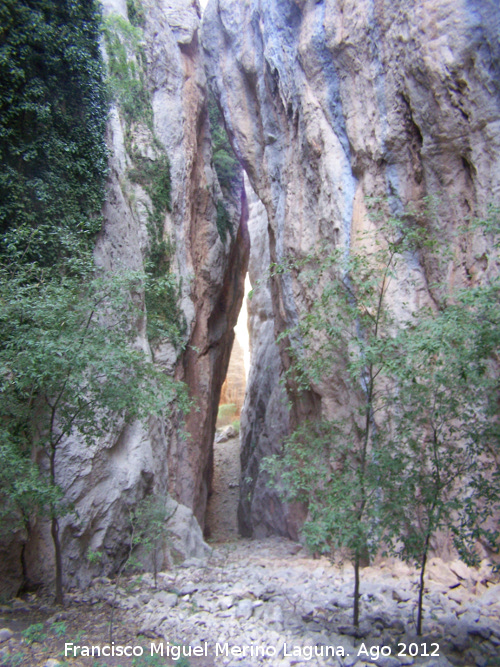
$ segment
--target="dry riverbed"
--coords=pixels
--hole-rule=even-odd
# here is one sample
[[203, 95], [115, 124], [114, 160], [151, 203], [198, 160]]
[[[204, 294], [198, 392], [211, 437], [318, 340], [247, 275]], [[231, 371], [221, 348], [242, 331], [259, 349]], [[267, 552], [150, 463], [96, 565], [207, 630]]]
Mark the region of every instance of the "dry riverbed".
[[[156, 590], [149, 574], [122, 579], [118, 590], [114, 582], [104, 578], [97, 579], [88, 591], [69, 594], [66, 609], [55, 609], [46, 598], [31, 596], [0, 608], [0, 626], [14, 633], [0, 644], [1, 666], [52, 667], [58, 664], [91, 667], [144, 667], [176, 664], [180, 667], [223, 665], [227, 667], [318, 665], [397, 667], [401, 665], [447, 667], [451, 664], [484, 667], [500, 666], [500, 585], [486, 565], [475, 571], [458, 562], [445, 564], [438, 559], [431, 560], [425, 602], [424, 637], [414, 637], [416, 608], [416, 573], [401, 563], [389, 562], [362, 570], [362, 620], [358, 633], [351, 625], [353, 568], [334, 566], [325, 559], [312, 559], [299, 545], [281, 538], [256, 541], [244, 540], [216, 544], [208, 563], [192, 562], [173, 571], [161, 573]], [[106, 647], [109, 643], [109, 622], [114, 607], [113, 639], [116, 646], [135, 648], [136, 656], [91, 657], [64, 655], [65, 644]]]

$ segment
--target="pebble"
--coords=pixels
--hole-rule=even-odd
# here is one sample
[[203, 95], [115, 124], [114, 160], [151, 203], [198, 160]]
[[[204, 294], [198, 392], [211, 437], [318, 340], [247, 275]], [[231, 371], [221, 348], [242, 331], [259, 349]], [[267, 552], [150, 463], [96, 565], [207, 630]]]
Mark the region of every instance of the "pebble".
[[168, 593], [164, 591], [160, 591], [154, 595], [154, 600], [161, 605], [167, 607], [174, 607], [177, 605], [178, 597], [175, 593]]
[[253, 604], [252, 600], [248, 599], [244, 599], [239, 601], [236, 607], [236, 612], [235, 614], [236, 618], [241, 618], [248, 619], [252, 616], [253, 610]]
[[[119, 603], [148, 636], [162, 637], [167, 641], [194, 646], [207, 641], [213, 655], [217, 643], [231, 647], [248, 647], [246, 655], [218, 655], [216, 664], [232, 667], [362, 667], [450, 667], [445, 650], [467, 651], [477, 665], [488, 664], [488, 657], [497, 654], [500, 644], [500, 611], [497, 602], [500, 589], [484, 564], [476, 571], [456, 561], [449, 565], [436, 558], [432, 559], [424, 601], [424, 632], [430, 633], [428, 638], [414, 638], [418, 573], [396, 561], [362, 570], [360, 624], [356, 630], [352, 625], [352, 605], [353, 571], [350, 565], [334, 566], [326, 558], [312, 559], [294, 544], [281, 537], [261, 540], [216, 544], [207, 566], [201, 569], [194, 564], [158, 576], [180, 594], [147, 589], [147, 582], [130, 597], [141, 602], [138, 609], [126, 596], [119, 596]], [[399, 643], [439, 642], [443, 649], [439, 657], [398, 656], [395, 649], [391, 655], [357, 655], [362, 641], [368, 646], [395, 646]], [[302, 655], [283, 655], [285, 642], [288, 647], [343, 646], [345, 655], [312, 658]], [[271, 659], [266, 651], [275, 651]], [[247, 654], [253, 646], [255, 655]]]
[[0, 643], [2, 643], [6, 641], [12, 637], [13, 633], [10, 629], [6, 628], [2, 628], [1, 630], [0, 628]]
[[483, 605], [491, 605], [495, 603], [500, 603], [500, 584], [498, 584], [488, 587], [487, 591], [481, 596], [480, 601]]

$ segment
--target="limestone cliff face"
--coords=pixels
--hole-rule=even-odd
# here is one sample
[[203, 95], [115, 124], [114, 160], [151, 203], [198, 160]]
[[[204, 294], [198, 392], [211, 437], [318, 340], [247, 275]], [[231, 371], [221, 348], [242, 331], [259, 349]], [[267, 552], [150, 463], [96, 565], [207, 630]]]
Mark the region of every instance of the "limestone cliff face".
[[[212, 464], [212, 445], [219, 395], [229, 359], [233, 332], [243, 295], [248, 253], [246, 225], [247, 209], [243, 193], [236, 193], [235, 201], [227, 203], [234, 231], [223, 242], [217, 228], [217, 202], [222, 197], [212, 163], [205, 76], [199, 43], [200, 7], [196, 0], [143, 0], [144, 19], [141, 40], [144, 57], [144, 78], [153, 120], [127, 119], [119, 103], [111, 108], [107, 132], [110, 160], [107, 200], [104, 209], [104, 224], [95, 248], [96, 264], [110, 271], [143, 270], [151, 247], [150, 212], [155, 206], [138, 170], [138, 163], [163, 164], [159, 158], [166, 156], [170, 165], [171, 211], [163, 211], [161, 236], [173, 249], [169, 267], [178, 286], [178, 316], [184, 322], [183, 339], [175, 345], [166, 339], [148, 340], [143, 292], [133, 296], [144, 307], [144, 316], [137, 321], [137, 345], [168, 373], [187, 384], [194, 408], [183, 421], [180, 414], [165, 423], [155, 418], [144, 424], [125, 425], [91, 449], [76, 438], [66, 441], [58, 454], [57, 481], [76, 510], [61, 521], [65, 584], [86, 584], [92, 571], [85, 556], [89, 549], [101, 552], [104, 571], [114, 571], [127, 554], [130, 529], [130, 511], [149, 491], [170, 496], [169, 509], [180, 503], [168, 527], [179, 555], [202, 557], [208, 550], [201, 537]], [[52, 546], [47, 528], [40, 524], [29, 541], [27, 559], [31, 579], [49, 581], [53, 577]], [[103, 0], [104, 16], [117, 18], [128, 25], [126, 0]]]
[[[398, 215], [410, 204], [420, 208], [425, 197], [434, 197], [437, 215], [427, 221], [436, 238], [454, 249], [455, 263], [444, 268], [435, 266], [425, 255], [409, 258], [392, 298], [395, 313], [441, 298], [431, 286], [438, 279], [457, 284], [478, 280], [484, 271], [498, 270], [489, 262], [480, 238], [470, 238], [467, 244], [457, 245], [453, 233], [468, 217], [484, 215], [487, 205], [500, 200], [500, 6], [481, 0], [456, 1], [446, 0], [246, 0], [210, 0], [204, 16], [202, 35], [211, 86], [216, 90], [234, 147], [265, 210], [271, 261], [280, 261], [288, 252], [297, 258], [315, 249], [319, 241], [329, 248], [354, 244], [356, 232], [370, 227], [365, 198], [376, 197], [384, 201], [389, 212]], [[288, 417], [293, 421], [309, 414], [336, 415], [352, 398], [333, 381], [313, 386], [311, 393], [299, 400], [289, 385], [290, 414], [275, 412], [271, 418], [266, 402], [258, 403], [257, 387], [250, 378], [247, 417], [243, 419], [243, 490], [239, 516], [246, 534], [271, 531], [294, 533], [290, 513], [277, 506], [264, 521], [256, 494], [263, 493], [258, 461], [276, 445], [272, 440], [267, 442], [259, 425], [272, 423], [275, 435], [286, 431]], [[272, 279], [264, 323], [252, 314], [253, 339], [265, 340], [264, 329], [273, 326], [275, 335], [293, 324], [315, 296], [289, 274]], [[283, 348], [277, 357], [270, 334], [259, 352], [254, 372], [266, 354], [270, 355], [268, 387], [274, 386], [288, 362]]]
[[238, 520], [240, 533], [244, 536], [262, 537], [277, 533], [298, 539], [298, 526], [302, 517], [301, 508], [295, 505], [282, 505], [278, 490], [268, 487], [268, 475], [259, 470], [260, 461], [264, 456], [279, 453], [283, 437], [287, 434], [289, 423], [288, 403], [286, 393], [280, 381], [282, 377], [279, 350], [275, 340], [275, 328], [270, 283], [266, 277], [270, 261], [267, 212], [246, 178], [245, 182], [249, 203], [249, 228], [251, 247], [249, 274], [251, 284], [256, 287], [251, 298], [247, 302], [252, 364], [248, 380], [244, 406], [241, 417], [240, 439], [241, 447], [241, 467], [240, 496], [238, 508]]

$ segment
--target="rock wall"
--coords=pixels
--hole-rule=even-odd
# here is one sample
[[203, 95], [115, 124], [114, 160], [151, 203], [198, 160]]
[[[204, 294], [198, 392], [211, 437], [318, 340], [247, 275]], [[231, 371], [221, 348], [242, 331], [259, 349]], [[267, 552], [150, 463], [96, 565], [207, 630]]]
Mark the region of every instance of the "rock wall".
[[[93, 447], [88, 447], [76, 437], [67, 440], [58, 451], [57, 481], [76, 511], [61, 519], [65, 585], [86, 585], [93, 573], [115, 571], [124, 560], [129, 549], [130, 511], [148, 492], [167, 495], [176, 555], [203, 557], [208, 552], [202, 536], [212, 463], [212, 445], [220, 389], [226, 373], [236, 320], [242, 302], [248, 257], [247, 206], [242, 188], [227, 204], [234, 230], [223, 243], [217, 229], [217, 202], [222, 196], [212, 162], [205, 75], [199, 43], [200, 7], [196, 0], [142, 0], [145, 19], [142, 41], [145, 81], [152, 108], [152, 122], [127, 120], [117, 104], [111, 108], [106, 137], [110, 151], [108, 193], [104, 211], [104, 224], [95, 247], [95, 264], [109, 271], [144, 269], [150, 245], [148, 212], [154, 207], [150, 196], [138, 178], [131, 178], [131, 169], [137, 167], [137, 156], [150, 159], [166, 153], [170, 164], [171, 186], [171, 211], [164, 214], [163, 239], [169, 239], [174, 250], [170, 263], [179, 288], [179, 311], [186, 325], [181, 346], [163, 339], [150, 344], [146, 331], [147, 313], [137, 321], [137, 344], [167, 373], [186, 383], [194, 405], [184, 420], [178, 413], [167, 423], [151, 418], [147, 424], [126, 424]], [[53, 577], [53, 549], [47, 524], [39, 523], [30, 538], [26, 556], [30, 578], [36, 581], [50, 581]], [[127, 22], [126, 0], [103, 0], [104, 16], [118, 15]], [[86, 558], [88, 550], [100, 552], [101, 564], [92, 567]], [[144, 306], [144, 293], [133, 295]]]
[[[253, 0], [210, 0], [203, 19], [202, 36], [211, 87], [216, 91], [234, 148], [266, 212], [270, 261], [279, 261], [288, 253], [299, 259], [323, 242], [327, 249], [354, 244], [357, 232], [371, 227], [365, 199], [380, 198], [390, 214], [402, 213], [410, 204], [422, 212], [426, 198], [433, 198], [436, 213], [426, 221], [438, 241], [453, 248], [454, 262], [440, 268], [425, 255], [409, 258], [392, 297], [396, 313], [441, 298], [432, 285], [443, 278], [450, 285], [472, 283], [487, 271], [499, 270], [489, 260], [485, 241], [471, 235], [467, 243], [458, 244], [454, 232], [471, 216], [485, 215], [488, 204], [500, 202], [500, 6], [481, 0], [458, 2], [447, 0]], [[264, 323], [253, 310], [251, 318], [255, 350], [243, 423], [241, 526], [245, 535], [273, 531], [294, 535], [295, 525], [291, 512], [274, 501], [264, 516], [262, 510], [266, 493], [258, 462], [276, 447], [276, 438], [295, 422], [308, 415], [336, 415], [354, 398], [333, 380], [318, 384], [305, 396], [299, 397], [289, 383], [287, 387], [290, 410], [271, 413], [266, 400], [289, 361], [283, 347], [277, 355], [272, 336], [293, 325], [315, 297], [289, 273], [270, 281], [271, 300], [266, 296]], [[267, 355], [271, 361], [266, 368], [264, 390], [251, 380]], [[272, 438], [264, 438], [264, 429], [272, 425]], [[252, 248], [251, 267], [256, 260]]]
[[298, 528], [303, 518], [301, 510], [298, 506], [282, 505], [278, 491], [268, 486], [268, 475], [259, 468], [262, 457], [280, 452], [282, 439], [288, 433], [289, 419], [287, 395], [280, 381], [282, 376], [279, 352], [275, 339], [275, 328], [270, 283], [266, 278], [270, 262], [268, 220], [265, 208], [245, 177], [245, 182], [249, 203], [249, 229], [251, 244], [249, 271], [250, 282], [254, 289], [252, 298], [247, 300], [251, 355], [251, 364], [240, 429], [241, 464], [240, 496], [238, 510], [239, 532], [244, 536], [262, 537], [278, 533], [298, 539]]

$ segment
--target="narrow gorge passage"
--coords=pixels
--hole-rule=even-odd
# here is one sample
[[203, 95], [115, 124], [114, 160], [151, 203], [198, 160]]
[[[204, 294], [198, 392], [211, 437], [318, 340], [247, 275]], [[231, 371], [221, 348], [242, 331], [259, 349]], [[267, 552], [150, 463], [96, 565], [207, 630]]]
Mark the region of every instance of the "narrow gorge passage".
[[[237, 539], [239, 535], [237, 511], [240, 498], [240, 481], [241, 471], [239, 427], [241, 414], [245, 398], [248, 371], [250, 366], [250, 356], [248, 330], [247, 303], [244, 299], [235, 329], [235, 336], [226, 377], [222, 387], [213, 446], [213, 470], [212, 485], [208, 501], [206, 517], [206, 533], [212, 542], [222, 542]], [[249, 293], [250, 285], [247, 275], [245, 292]]]
[[208, 503], [206, 523], [208, 528], [211, 542], [222, 542], [237, 539], [238, 533], [237, 510], [239, 499], [241, 465], [240, 464], [240, 444], [239, 435], [222, 442], [214, 442], [214, 469], [211, 492]]

